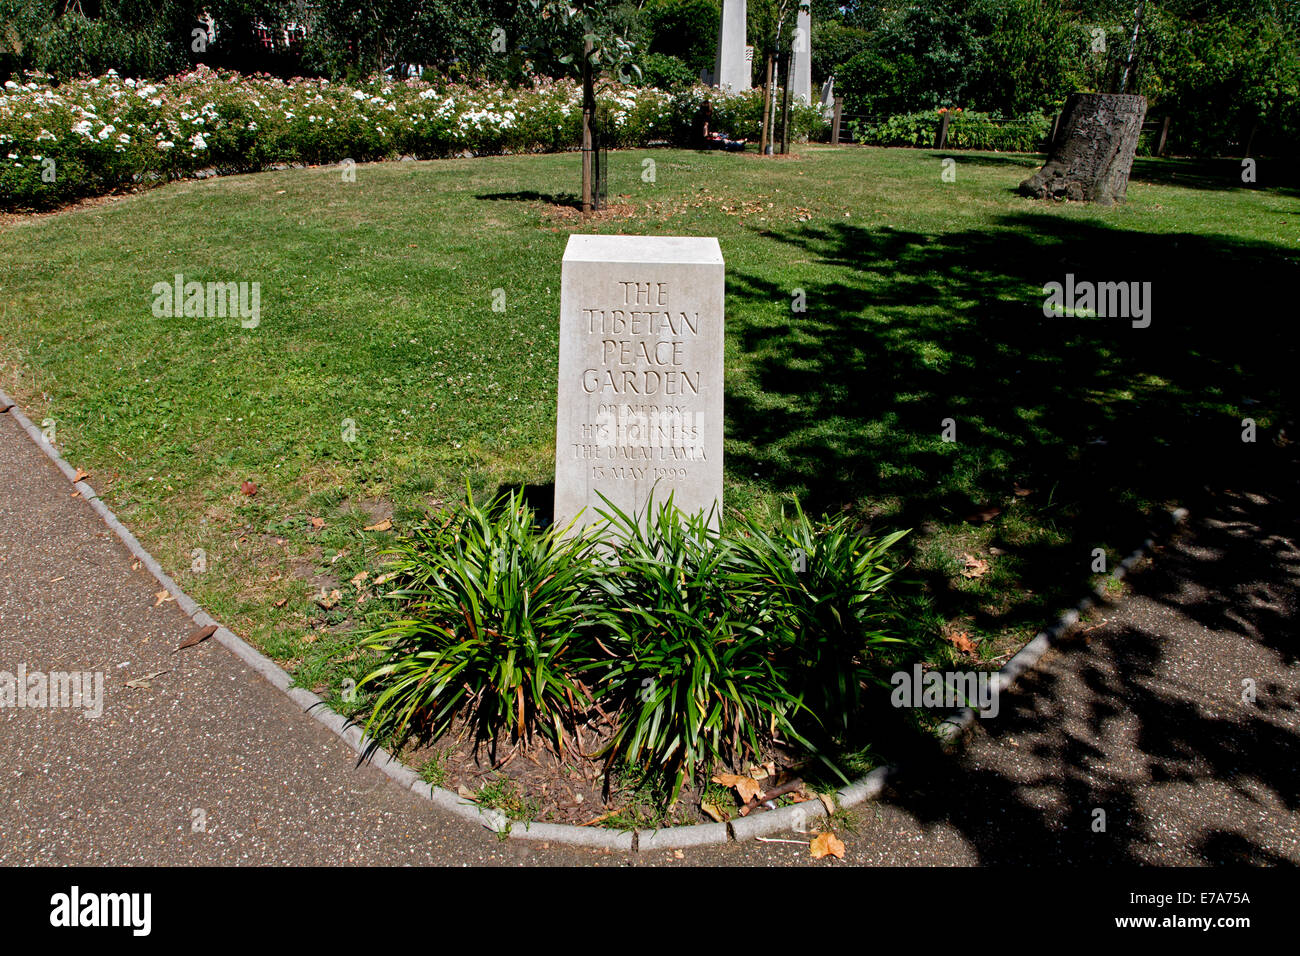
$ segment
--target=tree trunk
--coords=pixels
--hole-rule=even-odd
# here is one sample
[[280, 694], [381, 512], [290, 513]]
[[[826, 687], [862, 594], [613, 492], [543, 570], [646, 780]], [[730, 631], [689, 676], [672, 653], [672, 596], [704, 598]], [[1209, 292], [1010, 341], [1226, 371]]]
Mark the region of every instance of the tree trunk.
[[1060, 131], [1051, 149], [1047, 163], [1034, 175], [1020, 184], [1021, 193], [1036, 198], [1051, 198], [1093, 202], [1106, 205], [1124, 201], [1130, 172], [1147, 106], [1143, 96], [1105, 93], [1075, 93], [1070, 95], [1062, 115]]
[[777, 92], [780, 86], [781, 62], [779, 54], [773, 54], [773, 77], [771, 87], [771, 101], [768, 119], [769, 132], [765, 152], [769, 155], [775, 154], [776, 150], [778, 99]]
[[789, 153], [790, 126], [790, 79], [792, 67], [792, 52], [787, 52], [784, 56], [784, 67], [782, 71], [782, 109], [780, 153], [784, 155]]
[[1128, 93], [1133, 77], [1135, 60], [1138, 42], [1141, 32], [1145, 7], [1145, 0], [1139, 0], [1135, 13], [1134, 29], [1131, 37], [1122, 78], [1119, 84], [1118, 93]]

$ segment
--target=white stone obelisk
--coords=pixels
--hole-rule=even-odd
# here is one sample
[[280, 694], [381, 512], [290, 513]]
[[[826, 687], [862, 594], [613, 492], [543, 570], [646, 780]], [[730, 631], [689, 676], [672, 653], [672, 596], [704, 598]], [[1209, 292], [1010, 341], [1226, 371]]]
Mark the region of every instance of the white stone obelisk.
[[722, 13], [719, 30], [718, 49], [713, 79], [717, 87], [725, 92], [738, 92], [750, 89], [750, 64], [746, 59], [746, 31], [747, 17], [746, 0], [723, 0]]
[[794, 102], [805, 106], [812, 104], [811, 93], [812, 88], [811, 75], [811, 23], [810, 0], [800, 0], [797, 17], [796, 28], [792, 42], [793, 62], [791, 72], [791, 92]]

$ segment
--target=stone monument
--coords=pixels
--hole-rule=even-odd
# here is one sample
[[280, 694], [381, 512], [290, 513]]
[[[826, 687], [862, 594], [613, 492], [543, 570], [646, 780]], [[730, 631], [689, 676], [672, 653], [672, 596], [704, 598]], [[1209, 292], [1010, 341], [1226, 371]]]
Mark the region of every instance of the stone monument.
[[800, 0], [797, 16], [795, 33], [792, 43], [793, 64], [791, 70], [791, 92], [796, 103], [807, 106], [812, 104], [811, 55], [811, 25], [810, 0]]
[[725, 92], [739, 92], [751, 89], [751, 63], [746, 57], [746, 37], [747, 19], [746, 0], [723, 0], [722, 13], [719, 29], [718, 50], [712, 77], [717, 87]]
[[720, 514], [722, 494], [724, 298], [724, 264], [717, 238], [571, 235], [562, 263], [554, 521], [562, 527], [577, 517], [577, 527], [599, 522], [603, 495], [628, 514], [644, 513], [652, 493], [656, 506], [671, 495], [681, 511]]

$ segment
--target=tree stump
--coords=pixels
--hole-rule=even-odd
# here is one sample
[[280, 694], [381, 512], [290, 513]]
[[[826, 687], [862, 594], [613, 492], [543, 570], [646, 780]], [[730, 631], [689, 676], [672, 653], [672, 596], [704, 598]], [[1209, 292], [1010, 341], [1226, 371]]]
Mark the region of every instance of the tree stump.
[[1047, 163], [1031, 177], [1020, 184], [1020, 192], [1031, 197], [1076, 200], [1108, 205], [1125, 200], [1128, 180], [1147, 106], [1145, 98], [1139, 95], [1098, 93], [1075, 93], [1070, 95], [1062, 114], [1060, 129], [1051, 147]]

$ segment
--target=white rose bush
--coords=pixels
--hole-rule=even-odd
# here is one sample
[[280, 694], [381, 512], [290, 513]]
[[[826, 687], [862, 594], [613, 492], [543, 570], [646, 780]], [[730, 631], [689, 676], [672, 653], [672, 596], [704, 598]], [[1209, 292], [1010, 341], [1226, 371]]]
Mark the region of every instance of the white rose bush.
[[[110, 74], [53, 85], [38, 79], [21, 85], [10, 80], [0, 92], [0, 209], [45, 209], [80, 198], [191, 176], [203, 170], [221, 174], [251, 172], [287, 164], [333, 164], [349, 157], [356, 161], [572, 150], [579, 147], [581, 124], [581, 89], [575, 82], [544, 80], [529, 88], [376, 79], [357, 87], [316, 79], [282, 80], [265, 75], [251, 76], [202, 68], [161, 81], [145, 82]], [[714, 106], [714, 127], [737, 137], [757, 139], [761, 110], [760, 90], [730, 96], [701, 86], [670, 93], [652, 88], [613, 84], [598, 96], [606, 146], [624, 148], [660, 143], [687, 144], [694, 116], [707, 98]], [[818, 109], [799, 107], [791, 112], [795, 139], [804, 139], [824, 124]]]

